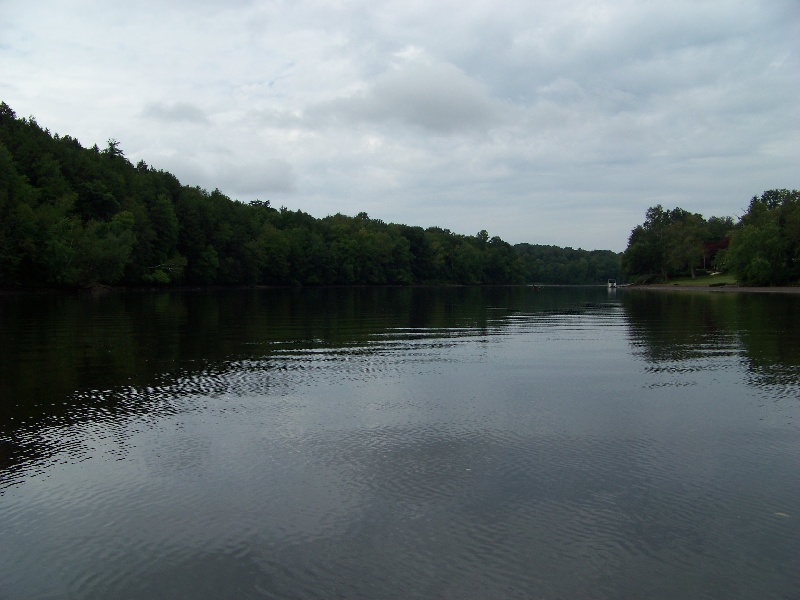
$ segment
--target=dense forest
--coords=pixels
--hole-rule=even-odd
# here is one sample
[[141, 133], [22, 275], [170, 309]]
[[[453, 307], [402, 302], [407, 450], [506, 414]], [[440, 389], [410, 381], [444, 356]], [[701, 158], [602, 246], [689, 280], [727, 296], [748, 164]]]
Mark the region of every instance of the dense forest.
[[525, 272], [525, 281], [533, 283], [570, 285], [593, 284], [605, 284], [609, 278], [621, 279], [621, 254], [608, 250], [588, 250], [558, 247], [550, 245], [537, 245], [524, 243], [513, 246], [523, 260]]
[[731, 217], [711, 217], [707, 220], [701, 215], [678, 208], [666, 210], [660, 205], [648, 209], [644, 223], [635, 227], [631, 234], [621, 262], [627, 277], [639, 282], [666, 281], [671, 277], [695, 275], [712, 270], [731, 273], [741, 285], [788, 285], [800, 283], [800, 193], [796, 190], [767, 190], [760, 196], [753, 197], [745, 214], [735, 224]]
[[620, 255], [609, 251], [591, 251], [525, 244], [513, 246], [483, 230], [472, 236], [457, 234], [446, 229], [387, 223], [363, 213], [316, 218], [304, 212], [272, 207], [269, 201], [238, 202], [220, 192], [182, 185], [174, 175], [141, 162], [133, 166], [115, 140], [109, 140], [106, 148], [84, 148], [77, 139], [42, 128], [33, 117], [21, 118], [4, 102], [0, 106], [0, 287], [85, 287], [99, 284], [136, 286], [193, 285], [515, 284], [524, 283], [581, 284], [602, 283], [621, 272]]
[[106, 148], [85, 148], [70, 135], [59, 136], [40, 126], [33, 117], [20, 119], [6, 103], [0, 104], [0, 286], [52, 286], [209, 284], [232, 285], [415, 284], [419, 283], [512, 284], [524, 282], [524, 263], [511, 245], [483, 231], [470, 237], [436, 227], [425, 228], [386, 223], [362, 213], [352, 217], [338, 214], [319, 219], [303, 212], [272, 208], [269, 201], [239, 202], [216, 190], [212, 192], [181, 184], [174, 175], [139, 162], [135, 166], [126, 158], [117, 141], [110, 139]]

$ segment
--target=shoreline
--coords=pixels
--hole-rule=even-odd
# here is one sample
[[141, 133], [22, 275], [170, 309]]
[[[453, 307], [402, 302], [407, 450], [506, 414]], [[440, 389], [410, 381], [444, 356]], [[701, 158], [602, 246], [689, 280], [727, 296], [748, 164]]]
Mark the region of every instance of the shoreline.
[[734, 293], [767, 293], [800, 294], [800, 286], [786, 286], [764, 287], [729, 285], [720, 285], [716, 286], [706, 285], [700, 285], [694, 286], [690, 285], [668, 284], [651, 284], [653, 285], [629, 286], [622, 286], [623, 289], [632, 289], [648, 291], [696, 291], [711, 292]]
[[[129, 287], [100, 285], [91, 287], [77, 288], [40, 287], [34, 288], [0, 288], [0, 296], [21, 295], [74, 295], [137, 292], [157, 292], [172, 291], [185, 292], [189, 291], [196, 292], [219, 290], [294, 289], [366, 288], [417, 288], [440, 287], [461, 288], [515, 287], [535, 289], [569, 287], [605, 287], [600, 284], [588, 285], [543, 284], [473, 285], [451, 284], [426, 284], [330, 285], [308, 286], [282, 285], [235, 285], [229, 286], [219, 285], [133, 286]], [[800, 286], [778, 286], [770, 287], [742, 286], [729, 284], [719, 285], [700, 285], [662, 284], [641, 285], [631, 284], [621, 284], [615, 289], [624, 290], [657, 291], [689, 291], [735, 293], [767, 293], [800, 294]]]

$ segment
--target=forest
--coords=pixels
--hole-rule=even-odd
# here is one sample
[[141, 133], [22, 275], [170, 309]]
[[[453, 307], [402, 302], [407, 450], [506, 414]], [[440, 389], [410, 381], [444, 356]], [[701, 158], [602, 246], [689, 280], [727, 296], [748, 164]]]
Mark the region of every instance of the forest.
[[560, 285], [605, 284], [609, 278], [622, 279], [621, 255], [610, 250], [587, 250], [523, 243], [514, 246], [523, 261], [525, 272], [525, 281], [533, 283]]
[[474, 235], [461, 235], [447, 229], [386, 223], [363, 212], [353, 216], [337, 214], [316, 218], [304, 212], [272, 207], [270, 201], [239, 202], [221, 193], [181, 184], [173, 174], [147, 165], [143, 160], [133, 165], [114, 138], [104, 147], [84, 148], [77, 139], [42, 128], [34, 117], [20, 118], [6, 103], [0, 103], [0, 288], [55, 287], [209, 285], [289, 285], [442, 284], [501, 285], [526, 283], [597, 284], [621, 273], [619, 253], [520, 244], [515, 247], [483, 230]]
[[270, 201], [239, 202], [220, 192], [181, 184], [173, 174], [147, 165], [143, 160], [133, 165], [113, 138], [105, 148], [84, 148], [77, 139], [41, 128], [34, 117], [21, 118], [6, 103], [0, 103], [0, 288], [55, 287], [205, 285], [397, 285], [436, 284], [501, 285], [528, 283], [555, 284], [599, 284], [612, 277], [642, 283], [715, 271], [732, 273], [742, 285], [786, 285], [800, 282], [800, 202], [797, 190], [771, 190], [752, 198], [745, 214], [736, 222], [730, 217], [704, 217], [681, 208], [665, 209], [660, 205], [647, 209], [644, 223], [633, 228], [624, 254], [523, 243], [513, 246], [483, 230], [474, 235], [457, 234], [447, 229], [386, 223], [363, 212], [353, 216], [338, 214], [317, 218], [301, 211], [272, 207]]
[[725, 272], [732, 274], [740, 285], [755, 286], [791, 285], [800, 283], [800, 193], [796, 190], [774, 189], [752, 198], [746, 211], [736, 224], [731, 217], [712, 217], [705, 219], [702, 215], [679, 208], [668, 210], [659, 205], [647, 209], [644, 223], [634, 228], [622, 257], [622, 267], [627, 277], [634, 282], [668, 281], [671, 277], [682, 276], [696, 277], [698, 273]]
[[104, 148], [85, 148], [72, 136], [53, 134], [32, 118], [19, 118], [6, 103], [0, 104], [0, 287], [124, 285], [261, 285], [446, 284], [516, 284], [524, 282], [523, 262], [510, 244], [483, 231], [469, 237], [436, 227], [425, 228], [386, 223], [363, 212], [353, 217], [337, 214], [318, 219], [304, 212], [272, 207], [269, 201], [238, 202], [220, 192], [182, 185], [173, 174], [150, 167], [143, 160], [133, 166], [114, 139]]

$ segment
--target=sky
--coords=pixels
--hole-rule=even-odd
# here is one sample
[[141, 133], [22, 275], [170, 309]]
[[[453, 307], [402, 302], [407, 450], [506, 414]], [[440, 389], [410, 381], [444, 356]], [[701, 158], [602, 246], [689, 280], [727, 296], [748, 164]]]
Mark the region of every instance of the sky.
[[800, 8], [798, 0], [523, 0], [489, 1], [411, 0], [186, 0], [123, 2], [111, 0], [0, 0], [0, 98], [21, 116], [33, 116], [42, 127], [77, 138], [85, 148], [117, 140], [128, 159], [174, 173], [183, 184], [218, 190], [239, 201], [264, 200], [318, 217], [365, 212], [386, 222], [442, 227], [467, 236], [484, 230], [507, 241], [621, 251], [650, 206], [678, 207], [709, 216], [741, 216], [752, 197], [772, 188], [800, 189]]

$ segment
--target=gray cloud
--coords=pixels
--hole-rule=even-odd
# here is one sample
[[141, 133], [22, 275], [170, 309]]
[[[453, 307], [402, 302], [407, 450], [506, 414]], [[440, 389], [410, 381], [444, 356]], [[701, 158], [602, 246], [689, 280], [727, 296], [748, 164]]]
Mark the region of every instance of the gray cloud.
[[172, 104], [160, 103], [153, 103], [147, 104], [141, 114], [147, 118], [168, 122], [185, 122], [201, 124], [208, 124], [208, 118], [202, 110], [193, 104], [186, 102], [177, 102]]
[[265, 193], [294, 193], [297, 189], [296, 176], [293, 167], [286, 161], [274, 158], [268, 158], [247, 163], [243, 163], [237, 160], [234, 164], [229, 164], [218, 170], [217, 176], [219, 180], [218, 188], [229, 189], [238, 196], [246, 198], [255, 197]]
[[470, 234], [482, 229], [509, 240], [622, 250], [632, 227], [641, 222], [646, 208], [657, 203], [715, 215], [735, 214], [753, 195], [774, 187], [798, 187], [800, 124], [795, 91], [800, 88], [800, 14], [796, 0], [679, 0], [672, 2], [605, 0], [410, 3], [406, 1], [326, 3], [309, 0], [282, 2], [206, 0], [202, 4], [145, 2], [142, 9], [94, 0], [73, 2], [6, 0], [0, 30], [1, 98], [20, 114], [33, 115], [52, 130], [73, 135], [89, 146], [116, 137], [129, 158], [173, 171], [183, 183], [216, 188], [237, 199], [265, 198], [318, 215], [365, 212], [384, 220], [445, 227]]
[[296, 175], [292, 166], [284, 160], [270, 157], [244, 160], [214, 152], [180, 154], [157, 157], [157, 167], [182, 174], [182, 183], [200, 186], [209, 190], [217, 188], [235, 199], [245, 200], [258, 198], [267, 199], [275, 194], [291, 194], [297, 191]]
[[436, 133], [449, 133], [484, 129], [500, 121], [502, 106], [490, 98], [487, 90], [477, 82], [469, 78], [464, 72], [449, 64], [429, 64], [414, 62], [400, 65], [381, 75], [365, 90], [348, 97], [342, 97], [310, 107], [307, 112], [312, 123], [317, 120], [326, 121], [330, 119], [356, 123], [363, 122], [392, 122], [418, 127]]

